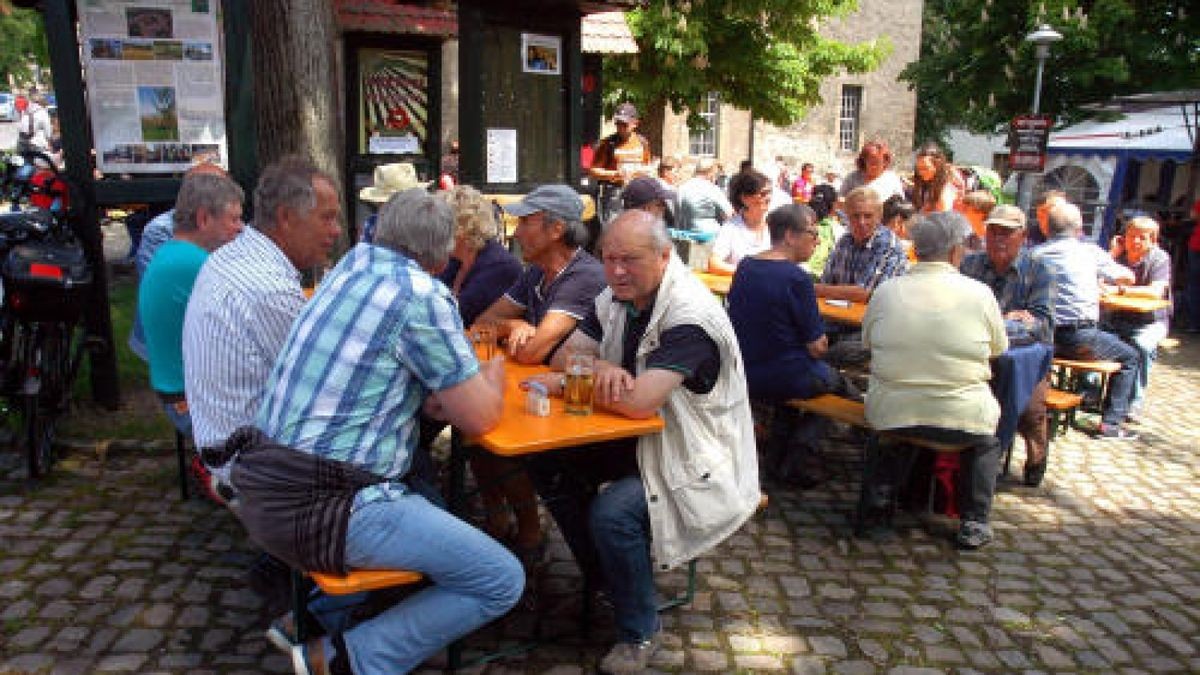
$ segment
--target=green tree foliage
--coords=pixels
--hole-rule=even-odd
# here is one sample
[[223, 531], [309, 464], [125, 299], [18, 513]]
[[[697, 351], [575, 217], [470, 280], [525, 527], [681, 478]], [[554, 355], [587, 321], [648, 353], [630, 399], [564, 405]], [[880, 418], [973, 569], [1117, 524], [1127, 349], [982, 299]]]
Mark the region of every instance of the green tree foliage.
[[[891, 48], [885, 40], [848, 45], [819, 35], [820, 20], [843, 16], [857, 8], [857, 0], [649, 0], [643, 7], [627, 14], [628, 23], [640, 50], [639, 54], [608, 57], [605, 62], [606, 100], [610, 106], [621, 100], [630, 100], [647, 110], [669, 103], [676, 112], [697, 110], [708, 91], [718, 92], [723, 102], [754, 111], [755, 117], [783, 127], [799, 120], [808, 107], [820, 101], [819, 86], [824, 78], [841, 72], [862, 73], [876, 68]], [[704, 123], [693, 111], [688, 124], [701, 127]]]
[[6, 88], [10, 74], [17, 79], [18, 84], [24, 83], [30, 76], [30, 66], [35, 63], [46, 67], [49, 61], [45, 35], [41, 15], [33, 10], [15, 8], [8, 1], [0, 0], [0, 88]]
[[1030, 111], [1036, 74], [1035, 49], [1023, 38], [1043, 22], [1050, 25], [1065, 38], [1052, 46], [1046, 63], [1040, 105], [1041, 112], [1054, 115], [1061, 125], [1077, 121], [1088, 113], [1080, 106], [1104, 101], [1115, 95], [1200, 87], [1200, 6], [1179, 0], [926, 0], [921, 59], [908, 65], [900, 76], [918, 90], [918, 138], [937, 138], [950, 127], [959, 126], [982, 132], [995, 131], [1013, 116]]

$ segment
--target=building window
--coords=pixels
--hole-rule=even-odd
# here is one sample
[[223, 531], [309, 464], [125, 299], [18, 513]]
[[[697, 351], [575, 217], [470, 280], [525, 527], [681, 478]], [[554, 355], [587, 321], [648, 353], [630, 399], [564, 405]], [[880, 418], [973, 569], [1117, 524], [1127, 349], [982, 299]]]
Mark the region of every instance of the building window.
[[855, 85], [843, 85], [842, 89], [839, 119], [839, 146], [841, 151], [853, 151], [857, 149], [858, 145], [859, 119], [862, 99], [862, 87]]
[[708, 129], [689, 129], [689, 154], [696, 156], [716, 157], [717, 151], [717, 141], [719, 126], [719, 95], [715, 92], [709, 92], [706, 96], [698, 113], [708, 124]]

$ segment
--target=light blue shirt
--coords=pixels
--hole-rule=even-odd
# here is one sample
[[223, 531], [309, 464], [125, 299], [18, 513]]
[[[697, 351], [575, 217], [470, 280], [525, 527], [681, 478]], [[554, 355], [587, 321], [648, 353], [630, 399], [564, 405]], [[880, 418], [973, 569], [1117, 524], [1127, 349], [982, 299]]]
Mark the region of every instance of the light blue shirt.
[[1095, 244], [1069, 235], [1056, 237], [1032, 249], [1032, 255], [1048, 266], [1051, 272], [1054, 288], [1053, 320], [1056, 328], [1067, 327], [1097, 322], [1099, 318], [1100, 279], [1113, 282], [1121, 278], [1132, 279], [1132, 273], [1126, 268], [1115, 262], [1108, 253]]

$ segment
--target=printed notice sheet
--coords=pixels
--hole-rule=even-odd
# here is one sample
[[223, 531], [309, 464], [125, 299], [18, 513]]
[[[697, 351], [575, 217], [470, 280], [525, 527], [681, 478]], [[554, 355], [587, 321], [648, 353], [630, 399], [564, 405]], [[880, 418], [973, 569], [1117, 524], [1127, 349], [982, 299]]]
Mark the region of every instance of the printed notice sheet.
[[88, 101], [98, 168], [105, 173], [156, 173], [184, 171], [197, 161], [211, 161], [226, 166], [227, 148], [224, 109], [223, 75], [218, 14], [220, 0], [78, 0], [83, 59], [88, 89]]

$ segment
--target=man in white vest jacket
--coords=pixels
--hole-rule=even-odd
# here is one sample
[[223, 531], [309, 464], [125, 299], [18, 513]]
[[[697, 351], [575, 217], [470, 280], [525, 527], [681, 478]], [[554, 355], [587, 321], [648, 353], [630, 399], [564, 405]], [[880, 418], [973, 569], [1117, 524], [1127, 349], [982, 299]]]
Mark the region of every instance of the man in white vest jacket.
[[[743, 365], [736, 337], [724, 309], [675, 254], [663, 220], [639, 209], [624, 212], [607, 226], [603, 239], [603, 262], [608, 286], [550, 364], [560, 370], [571, 353], [590, 350], [596, 354], [595, 403], [599, 407], [637, 419], [660, 414], [666, 423], [662, 433], [542, 455], [530, 463], [531, 474], [585, 575], [602, 585], [613, 603], [618, 631], [617, 643], [599, 665], [609, 673], [641, 673], [658, 644], [661, 627], [657, 616], [653, 572], [673, 568], [709, 551], [735, 532], [755, 511], [760, 498], [755, 442]], [[562, 395], [564, 378], [559, 372], [537, 377], [555, 395]]]

